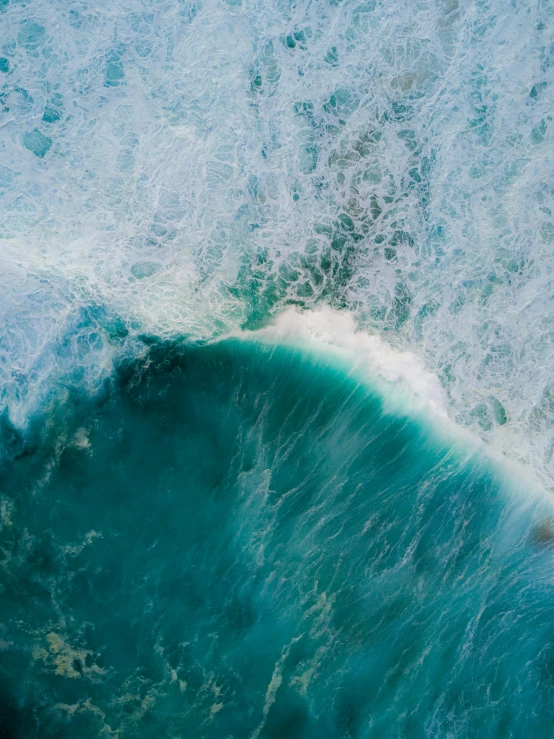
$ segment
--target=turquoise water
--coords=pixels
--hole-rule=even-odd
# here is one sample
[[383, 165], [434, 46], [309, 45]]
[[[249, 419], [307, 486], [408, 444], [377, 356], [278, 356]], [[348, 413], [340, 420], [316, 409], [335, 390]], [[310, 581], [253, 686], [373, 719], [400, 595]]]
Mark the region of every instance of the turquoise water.
[[554, 723], [554, 338], [552, 316], [554, 257], [554, 2], [542, 0], [0, 0], [0, 738], [294, 739], [551, 737]]
[[545, 506], [504, 478], [480, 452], [446, 441], [423, 420], [390, 414], [377, 392], [336, 359], [270, 343], [229, 339], [209, 346], [153, 341], [141, 358], [122, 363], [95, 399], [76, 392], [34, 419], [24, 436], [5, 421], [2, 433], [0, 723], [2, 737], [270, 737], [274, 738], [403, 737], [550, 737], [554, 714], [554, 620], [552, 534]]

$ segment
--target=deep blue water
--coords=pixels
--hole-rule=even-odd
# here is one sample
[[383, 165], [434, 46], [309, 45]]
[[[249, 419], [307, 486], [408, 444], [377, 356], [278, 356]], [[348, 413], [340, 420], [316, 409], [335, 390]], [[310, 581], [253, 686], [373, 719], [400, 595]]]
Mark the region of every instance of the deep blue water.
[[154, 341], [142, 357], [120, 365], [96, 399], [76, 392], [35, 418], [25, 435], [4, 421], [1, 487], [0, 736], [14, 739], [84, 737], [329, 739], [363, 737], [551, 737], [554, 718], [554, 619], [552, 533], [545, 506], [510, 482], [479, 452], [445, 439], [423, 419], [390, 414], [378, 393], [337, 361], [289, 347], [231, 339], [207, 346]]

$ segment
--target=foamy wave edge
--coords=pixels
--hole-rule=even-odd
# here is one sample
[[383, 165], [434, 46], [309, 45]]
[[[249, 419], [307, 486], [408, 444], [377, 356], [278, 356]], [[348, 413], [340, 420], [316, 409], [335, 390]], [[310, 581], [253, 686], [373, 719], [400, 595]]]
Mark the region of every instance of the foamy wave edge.
[[381, 396], [385, 411], [415, 416], [428, 424], [432, 430], [453, 443], [461, 443], [468, 453], [483, 453], [510, 487], [544, 497], [554, 506], [554, 499], [547, 480], [543, 480], [530, 465], [510, 458], [501, 444], [488, 444], [468, 428], [459, 425], [451, 417], [447, 395], [439, 379], [425, 364], [422, 358], [410, 351], [395, 349], [377, 334], [370, 334], [357, 328], [354, 316], [350, 313], [324, 306], [306, 311], [291, 306], [280, 313], [266, 326], [254, 331], [234, 331], [216, 340], [221, 341], [231, 337], [246, 341], [259, 341], [290, 346], [338, 360], [349, 367], [352, 374], [376, 388]]

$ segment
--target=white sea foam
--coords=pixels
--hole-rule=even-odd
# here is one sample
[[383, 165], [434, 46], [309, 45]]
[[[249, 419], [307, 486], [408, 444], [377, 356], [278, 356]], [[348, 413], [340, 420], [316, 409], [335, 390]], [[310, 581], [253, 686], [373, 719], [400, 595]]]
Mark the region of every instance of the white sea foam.
[[322, 354], [328, 359], [338, 358], [345, 369], [379, 390], [385, 411], [418, 416], [444, 437], [458, 443], [471, 454], [475, 452], [484, 453], [495, 465], [513, 492], [545, 496], [550, 506], [554, 500], [548, 491], [549, 479], [541, 476], [524, 458], [514, 459], [510, 446], [514, 437], [509, 433], [496, 437], [494, 443], [486, 443], [473, 431], [456, 423], [445, 391], [438, 377], [426, 367], [422, 359], [413, 352], [395, 349], [376, 333], [370, 334], [358, 328], [352, 314], [324, 306], [317, 309], [303, 311], [291, 306], [279, 314], [265, 327], [256, 331], [235, 331], [230, 335], [245, 341], [259, 340], [276, 344], [293, 346], [309, 353]]
[[[446, 395], [437, 376], [428, 370], [421, 358], [411, 352], [394, 349], [376, 334], [372, 335], [357, 329], [353, 315], [346, 311], [339, 311], [326, 306], [306, 312], [290, 307], [278, 315], [270, 325], [252, 334], [280, 342], [299, 343], [306, 348], [336, 353], [348, 360], [355, 369], [364, 371], [375, 380], [382, 379], [401, 390], [409, 388], [412, 405], [427, 407], [440, 416], [446, 418], [448, 406]], [[247, 339], [249, 334], [243, 334]]]
[[[551, 276], [554, 272], [554, 179], [553, 152], [554, 14], [549, 4], [521, 0], [466, 3], [455, 0], [355, 0], [287, 3], [277, 0], [98, 0], [2, 2], [0, 8], [0, 401], [20, 423], [46, 398], [53, 383], [81, 383], [93, 390], [109, 372], [114, 358], [129, 350], [122, 334], [209, 339], [239, 328], [251, 329], [292, 302], [310, 308], [326, 304], [347, 309], [366, 333], [413, 357], [414, 370], [397, 376], [444, 409], [446, 395], [449, 416], [496, 448], [529, 464], [554, 486], [554, 401]], [[439, 394], [423, 367], [438, 377], [444, 392]], [[364, 349], [376, 367], [378, 350]]]

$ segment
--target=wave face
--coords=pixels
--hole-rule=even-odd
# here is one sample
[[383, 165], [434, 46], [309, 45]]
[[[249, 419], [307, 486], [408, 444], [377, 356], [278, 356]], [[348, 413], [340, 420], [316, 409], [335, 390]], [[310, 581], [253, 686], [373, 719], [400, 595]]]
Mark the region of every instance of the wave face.
[[[554, 269], [554, 187], [552, 145], [554, 10], [548, 0], [317, 0], [0, 0], [0, 737], [44, 737], [349, 739], [371, 737], [551, 737], [554, 718], [553, 517], [543, 488], [554, 490], [554, 407], [551, 276]], [[528, 476], [507, 474], [517, 468], [496, 452], [527, 464]]]
[[448, 444], [421, 423], [388, 413], [379, 394], [348, 374], [348, 365], [282, 346], [234, 339], [203, 347], [158, 342], [142, 360], [123, 364], [97, 400], [78, 394], [35, 423], [25, 438], [5, 425], [2, 440], [10, 455], [2, 473], [2, 613], [0, 664], [0, 725], [4, 737], [289, 737], [549, 737], [554, 719], [552, 561], [553, 526], [543, 505], [509, 489], [483, 456]]
[[549, 486], [554, 476], [551, 293], [554, 252], [552, 137], [553, 14], [549, 3], [520, 0], [471, 3], [337, 0], [136, 0], [77, 2], [0, 0], [0, 96], [1, 114], [0, 191], [2, 400], [18, 427], [50, 396], [54, 383], [97, 389], [111, 371], [113, 358], [131, 352], [136, 334], [207, 339], [238, 328], [254, 328], [289, 302], [309, 308], [321, 302], [350, 310], [361, 328], [382, 333], [396, 348], [412, 350], [437, 374], [448, 396], [450, 416], [510, 454], [531, 463]]

